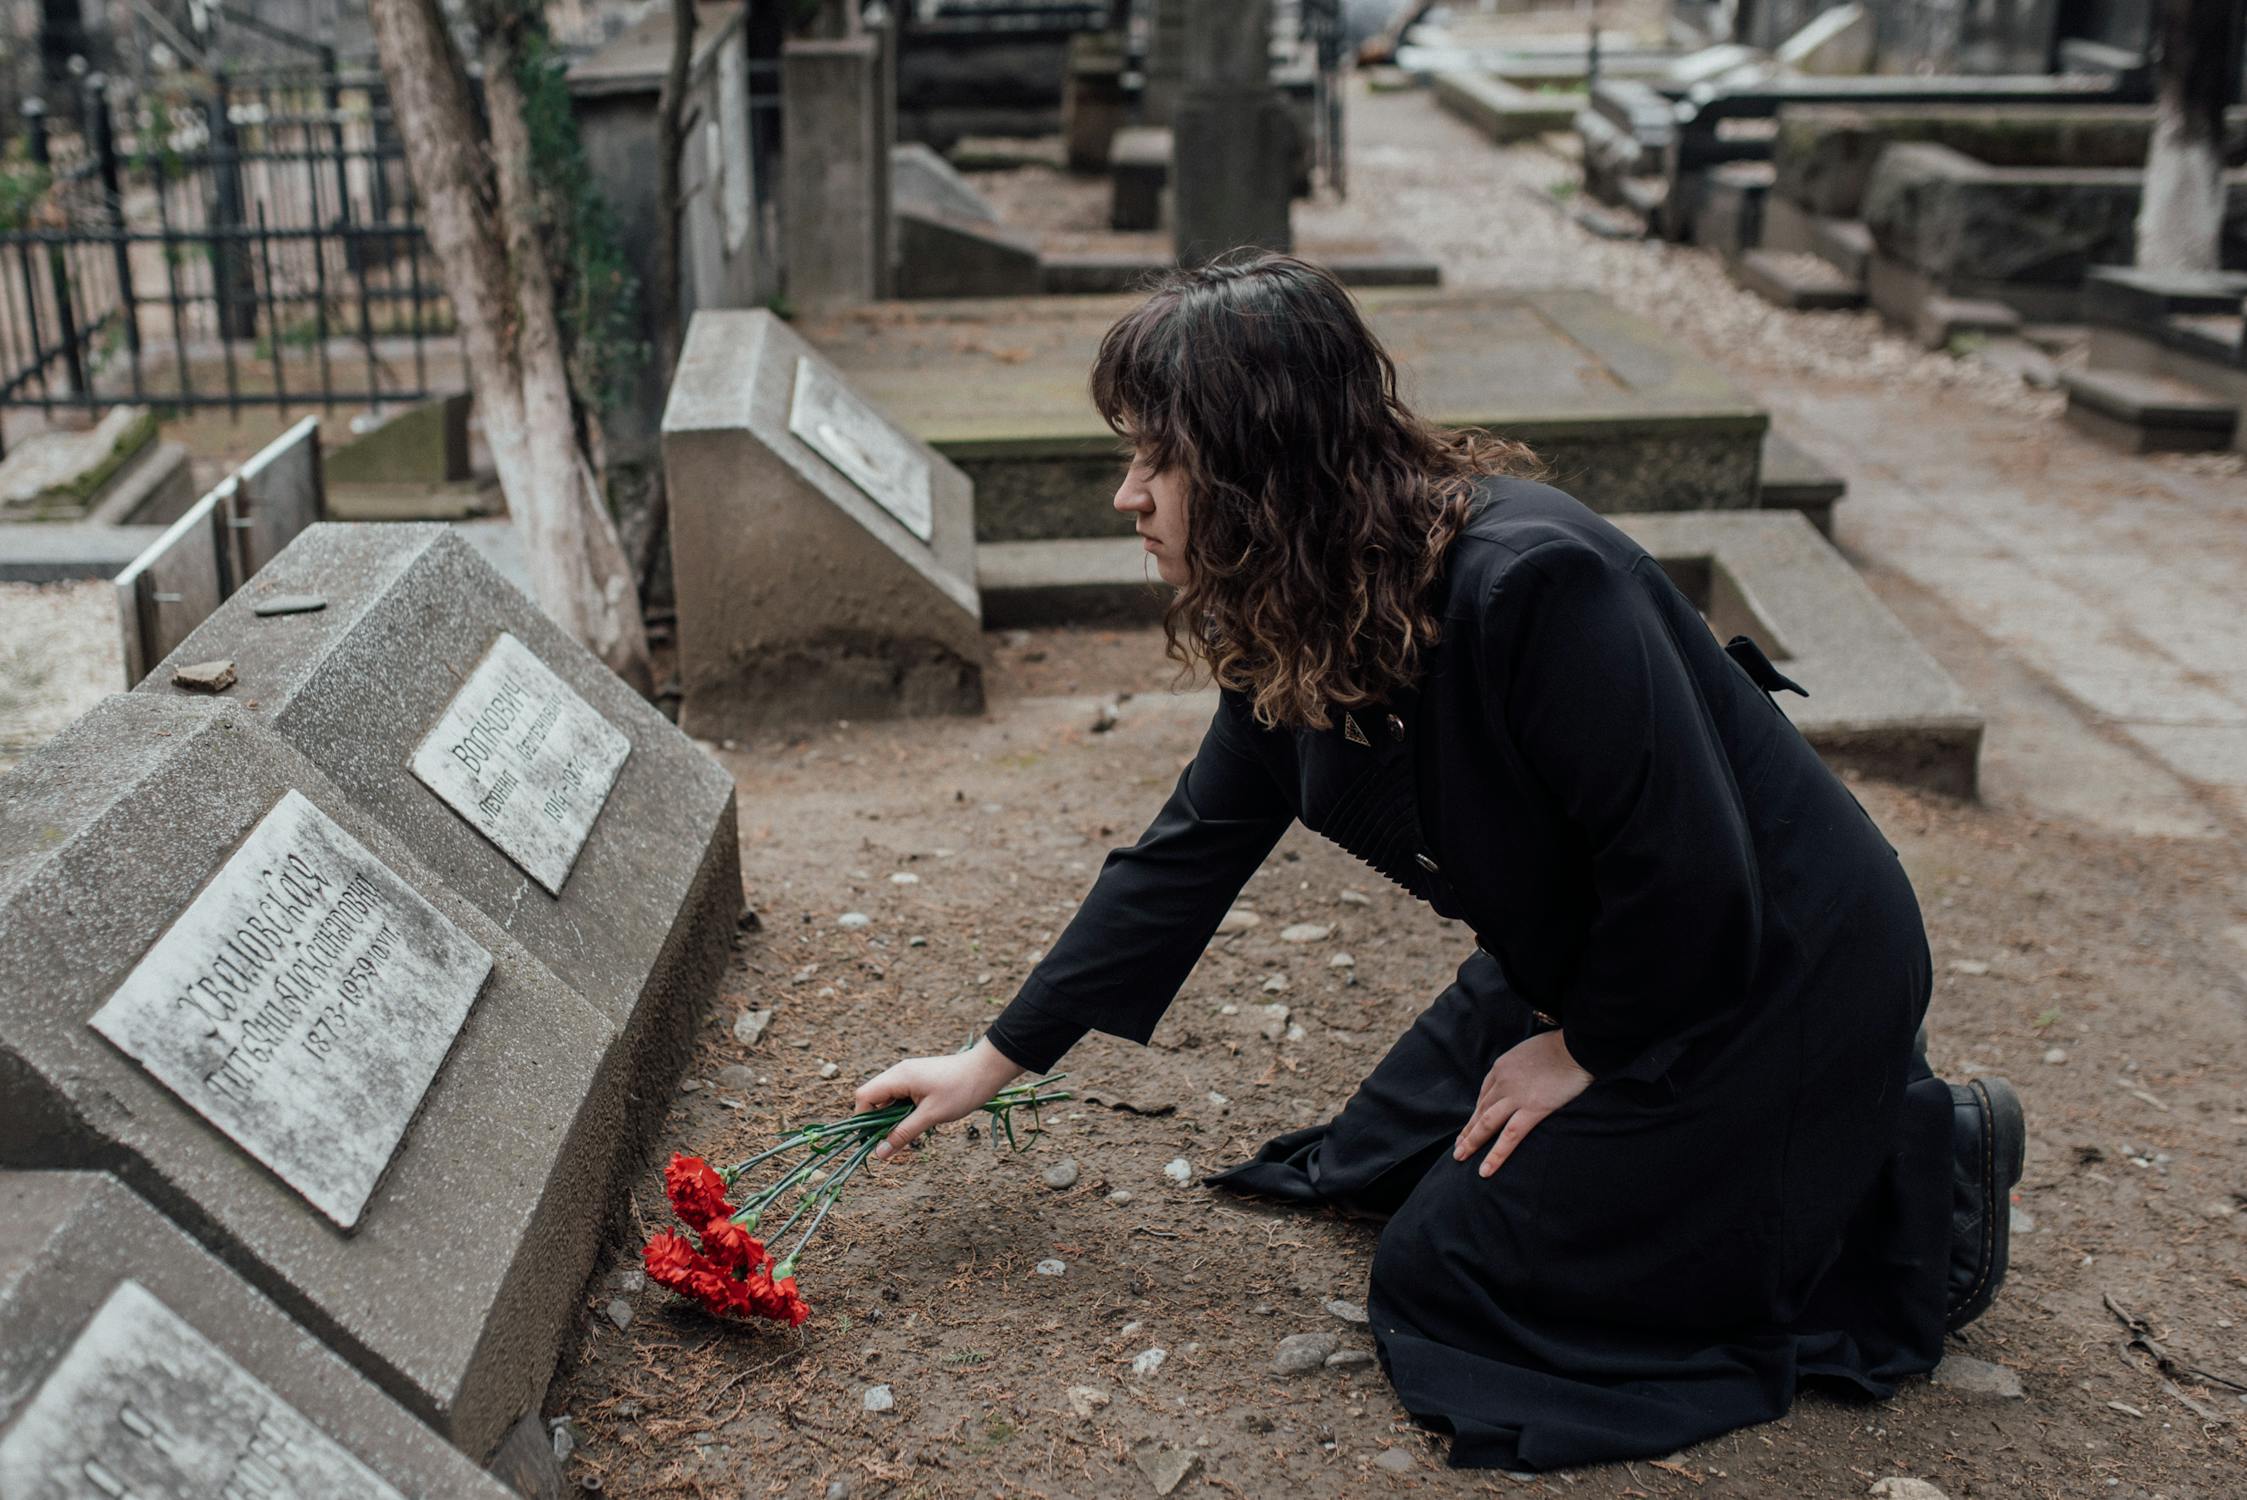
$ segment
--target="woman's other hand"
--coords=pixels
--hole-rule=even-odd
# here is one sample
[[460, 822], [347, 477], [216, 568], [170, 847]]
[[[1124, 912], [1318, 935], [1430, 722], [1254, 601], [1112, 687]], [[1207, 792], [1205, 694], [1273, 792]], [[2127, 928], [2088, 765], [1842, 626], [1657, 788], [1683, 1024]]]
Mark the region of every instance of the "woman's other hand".
[[915, 1106], [874, 1151], [874, 1160], [886, 1160], [933, 1126], [964, 1117], [989, 1100], [1023, 1071], [983, 1038], [967, 1051], [947, 1056], [910, 1058], [900, 1061], [857, 1088], [854, 1105], [862, 1112], [899, 1100], [910, 1100]]
[[1497, 1171], [1527, 1134], [1550, 1115], [1576, 1098], [1591, 1082], [1593, 1076], [1576, 1064], [1564, 1045], [1560, 1030], [1539, 1033], [1502, 1053], [1485, 1076], [1476, 1107], [1455, 1145], [1454, 1159], [1464, 1161], [1495, 1136], [1496, 1142], [1478, 1170], [1485, 1179]]

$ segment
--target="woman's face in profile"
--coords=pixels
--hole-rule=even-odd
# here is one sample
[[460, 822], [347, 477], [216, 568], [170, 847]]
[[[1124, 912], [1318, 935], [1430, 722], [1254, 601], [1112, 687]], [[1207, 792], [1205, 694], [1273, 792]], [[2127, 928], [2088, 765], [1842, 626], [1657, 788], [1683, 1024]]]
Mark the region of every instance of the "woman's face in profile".
[[1175, 469], [1158, 473], [1144, 459], [1135, 454], [1112, 501], [1116, 509], [1133, 517], [1135, 528], [1163, 581], [1179, 588], [1186, 583], [1189, 572], [1186, 547], [1188, 518], [1184, 475]]

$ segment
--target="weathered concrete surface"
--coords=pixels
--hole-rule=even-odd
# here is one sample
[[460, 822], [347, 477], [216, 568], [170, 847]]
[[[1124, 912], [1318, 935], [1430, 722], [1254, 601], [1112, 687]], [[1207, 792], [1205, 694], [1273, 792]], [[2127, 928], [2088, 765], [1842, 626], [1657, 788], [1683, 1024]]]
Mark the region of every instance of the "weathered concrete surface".
[[[0, 1421], [0, 1455], [29, 1438], [24, 1429], [54, 1368], [123, 1283], [134, 1283], [224, 1356], [394, 1490], [406, 1495], [501, 1500], [511, 1494], [370, 1382], [317, 1343], [277, 1307], [110, 1176], [83, 1172], [0, 1173], [0, 1385], [12, 1398]], [[80, 1410], [66, 1428], [82, 1445], [66, 1453], [98, 1460], [140, 1494], [219, 1495], [224, 1484], [209, 1481], [251, 1458], [259, 1424], [250, 1412], [235, 1426], [223, 1410], [203, 1406], [212, 1392], [194, 1381], [184, 1390], [153, 1382], [136, 1392], [142, 1416], [193, 1415], [201, 1421], [163, 1424], [190, 1441], [188, 1465], [165, 1458], [173, 1443], [142, 1439], [114, 1412]], [[267, 1471], [253, 1461], [244, 1467], [252, 1479]]]
[[[445, 525], [328, 525], [311, 529], [179, 645], [172, 662], [230, 658], [240, 679], [230, 692], [333, 779], [357, 804], [398, 834], [436, 874], [562, 977], [621, 1036], [632, 1091], [650, 1108], [667, 1095], [698, 1013], [725, 958], [741, 906], [732, 780], [658, 712], [553, 623]], [[500, 634], [512, 634], [630, 743], [627, 758], [559, 895], [551, 895], [411, 772], [413, 754]], [[328, 601], [321, 611], [267, 618], [254, 613], [260, 599], [306, 593]], [[169, 671], [157, 670], [142, 692], [174, 697]]]
[[1284, 252], [1293, 248], [1290, 214], [1300, 144], [1294, 116], [1269, 80], [1270, 0], [1202, 0], [1186, 8], [1183, 86], [1169, 120], [1176, 138], [1172, 159], [1173, 246], [1180, 264], [1199, 265], [1244, 245]]
[[1505, 144], [1551, 132], [1568, 131], [1588, 101], [1581, 90], [1526, 88], [1476, 70], [1441, 70], [1431, 75], [1430, 85], [1435, 102], [1496, 142]]
[[988, 202], [947, 159], [925, 144], [914, 142], [896, 145], [892, 151], [892, 199], [898, 211], [913, 210], [988, 223], [996, 223], [996, 215]]
[[980, 610], [974, 587], [973, 493], [966, 475], [881, 413], [886, 404], [874, 397], [868, 441], [925, 472], [928, 530], [924, 538], [792, 429], [791, 410], [801, 379], [851, 383], [776, 317], [761, 311], [698, 313], [691, 326], [664, 418], [665, 454], [679, 618], [683, 727], [704, 738], [737, 738], [789, 720], [978, 711], [982, 704]]
[[[1730, 381], [1656, 331], [1588, 292], [1453, 292], [1368, 288], [1358, 295], [1372, 325], [1397, 360], [1405, 393], [1418, 410], [1444, 424], [1479, 426], [1532, 443], [1552, 466], [1557, 481], [1597, 508], [1619, 511], [1753, 506], [1764, 415]], [[1086, 384], [1100, 336], [1136, 299], [1090, 297], [919, 303], [869, 309], [808, 324], [805, 331], [867, 397], [974, 479], [976, 536], [985, 541], [1122, 534], [1131, 528], [1107, 503], [1115, 485], [1117, 442], [1092, 405]], [[962, 350], [982, 355], [962, 367]]]
[[989, 221], [944, 212], [900, 206], [894, 216], [899, 250], [894, 289], [901, 299], [1026, 296], [1037, 294], [1041, 287], [1041, 259], [1036, 241]]
[[[619, 1031], [485, 914], [447, 886], [406, 844], [241, 704], [136, 693], [114, 696], [6, 774], [8, 795], [0, 804], [0, 1129], [0, 1166], [106, 1170], [227, 1261], [315, 1336], [474, 1457], [482, 1457], [520, 1413], [536, 1408], [597, 1247], [627, 1107]], [[291, 790], [301, 793], [494, 958], [494, 966], [353, 1233], [347, 1234], [86, 1024], [249, 832]]]
[[795, 40], [784, 44], [782, 62], [784, 120], [783, 235], [788, 297], [801, 309], [819, 309], [886, 297], [890, 289], [890, 116], [883, 103], [885, 78], [879, 37], [859, 36], [833, 40]]

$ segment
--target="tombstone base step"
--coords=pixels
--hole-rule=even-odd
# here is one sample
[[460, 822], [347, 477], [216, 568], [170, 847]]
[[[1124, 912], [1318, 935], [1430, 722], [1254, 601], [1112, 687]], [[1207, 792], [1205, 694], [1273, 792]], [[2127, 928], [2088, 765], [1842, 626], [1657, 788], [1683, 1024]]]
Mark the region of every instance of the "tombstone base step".
[[1862, 281], [1852, 281], [1821, 257], [1808, 253], [1793, 254], [1751, 249], [1729, 265], [1736, 282], [1774, 305], [1796, 311], [1848, 310], [1862, 306], [1866, 297]]
[[1772, 427], [1765, 435], [1759, 471], [1758, 509], [1766, 510], [1793, 510], [1801, 512], [1821, 534], [1831, 537], [1833, 507], [1846, 493], [1846, 481], [1826, 470], [1818, 461]]
[[2220, 450], [2229, 446], [2238, 423], [2238, 408], [2185, 381], [2168, 376], [2111, 370], [2063, 371], [2059, 378], [2069, 397], [2065, 416], [2071, 425], [2104, 442], [2138, 453]]

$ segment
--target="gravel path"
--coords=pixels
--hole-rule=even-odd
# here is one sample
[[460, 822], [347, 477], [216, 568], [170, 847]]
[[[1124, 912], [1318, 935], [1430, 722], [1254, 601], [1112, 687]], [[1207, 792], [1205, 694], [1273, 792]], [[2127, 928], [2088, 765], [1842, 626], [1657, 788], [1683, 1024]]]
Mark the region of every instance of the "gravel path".
[[123, 690], [123, 661], [113, 586], [103, 580], [41, 585], [0, 584], [0, 771], [5, 769], [112, 692]]

